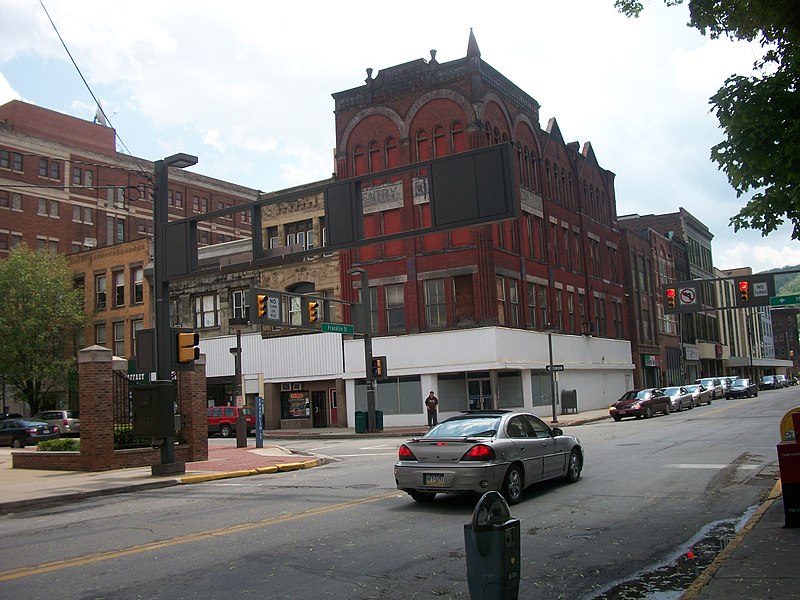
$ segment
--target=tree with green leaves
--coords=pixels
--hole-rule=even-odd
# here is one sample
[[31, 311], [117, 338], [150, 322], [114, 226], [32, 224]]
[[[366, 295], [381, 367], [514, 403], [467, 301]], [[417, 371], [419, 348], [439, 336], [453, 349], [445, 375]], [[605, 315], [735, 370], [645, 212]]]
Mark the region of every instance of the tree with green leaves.
[[83, 305], [83, 291], [75, 288], [66, 258], [47, 250], [33, 251], [24, 244], [11, 250], [7, 259], [0, 261], [0, 339], [3, 345], [0, 355], [0, 371], [6, 384], [16, 389], [21, 399], [27, 403], [32, 414], [49, 407], [53, 392], [66, 390], [70, 368], [75, 364], [74, 343], [77, 332], [88, 322]]
[[[753, 191], [753, 196], [730, 221], [735, 231], [743, 228], [759, 230], [765, 236], [787, 221], [793, 226], [792, 239], [800, 239], [800, 88], [800, 8], [797, 0], [687, 0], [691, 18], [688, 25], [713, 38], [724, 36], [734, 39], [759, 42], [765, 53], [754, 65], [757, 74], [751, 76], [731, 75], [710, 101], [726, 138], [711, 149], [711, 158], [726, 174], [729, 182], [740, 197]], [[641, 0], [615, 0], [615, 6], [623, 14], [636, 18], [644, 8]], [[664, 0], [668, 6], [683, 4], [685, 0]]]

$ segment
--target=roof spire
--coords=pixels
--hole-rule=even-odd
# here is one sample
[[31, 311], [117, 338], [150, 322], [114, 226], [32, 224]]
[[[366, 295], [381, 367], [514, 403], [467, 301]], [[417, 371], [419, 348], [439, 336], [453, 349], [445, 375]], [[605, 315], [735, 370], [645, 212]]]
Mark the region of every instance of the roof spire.
[[477, 57], [479, 58], [481, 54], [476, 40], [473, 31], [470, 27], [470, 32], [468, 45], [467, 56], [468, 58], [473, 57]]

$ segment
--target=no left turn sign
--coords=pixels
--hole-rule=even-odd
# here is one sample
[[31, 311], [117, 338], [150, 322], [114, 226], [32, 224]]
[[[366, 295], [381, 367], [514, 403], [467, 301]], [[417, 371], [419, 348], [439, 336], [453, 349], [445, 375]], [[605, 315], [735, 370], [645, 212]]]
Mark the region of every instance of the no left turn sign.
[[682, 288], [679, 292], [679, 297], [681, 304], [694, 304], [696, 301], [696, 292], [694, 288]]

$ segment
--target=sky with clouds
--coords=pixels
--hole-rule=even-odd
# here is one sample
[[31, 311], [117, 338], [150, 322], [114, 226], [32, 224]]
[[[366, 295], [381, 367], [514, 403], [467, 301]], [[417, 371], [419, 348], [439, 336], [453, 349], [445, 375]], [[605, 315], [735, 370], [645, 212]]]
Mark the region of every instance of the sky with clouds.
[[[689, 27], [686, 7], [667, 8], [661, 0], [651, 0], [640, 19], [628, 19], [614, 11], [613, 0], [563, 0], [427, 2], [408, 0], [400, 5], [354, 0], [342, 4], [312, 0], [297, 4], [239, 0], [223, 3], [205, 0], [0, 0], [0, 104], [17, 99], [91, 121], [96, 107], [80, 73], [100, 100], [119, 137], [118, 150], [151, 160], [184, 151], [199, 156], [196, 172], [268, 192], [327, 178], [333, 173], [334, 122], [332, 93], [363, 85], [368, 66], [373, 71], [429, 56], [435, 48], [439, 63], [465, 57], [470, 27], [474, 31], [483, 59], [540, 102], [541, 127], [555, 116], [566, 141], [591, 142], [600, 165], [616, 174], [617, 214], [674, 212], [681, 206], [705, 223], [713, 234], [714, 265], [722, 269], [750, 266], [756, 271], [800, 264], [800, 243], [791, 240], [788, 225], [767, 237], [746, 230], [734, 233], [728, 222], [747, 199], [738, 197], [709, 158], [711, 146], [723, 139], [708, 100], [731, 73], [748, 74], [761, 49], [756, 44], [707, 39]], [[77, 72], [41, 6], [47, 9], [81, 72]]]

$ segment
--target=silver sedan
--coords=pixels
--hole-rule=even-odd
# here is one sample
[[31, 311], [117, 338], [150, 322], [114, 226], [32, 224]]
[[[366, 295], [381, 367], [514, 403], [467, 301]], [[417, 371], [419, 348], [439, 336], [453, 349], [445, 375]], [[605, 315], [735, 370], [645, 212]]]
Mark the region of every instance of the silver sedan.
[[672, 387], [663, 388], [662, 391], [664, 395], [670, 397], [671, 409], [678, 412], [686, 408], [691, 410], [694, 406], [693, 396], [687, 389], [682, 386], [670, 386]]
[[518, 503], [526, 487], [540, 481], [557, 478], [573, 483], [580, 478], [584, 456], [579, 440], [573, 436], [565, 435], [559, 427], [552, 428], [534, 415], [512, 411], [469, 411], [441, 422], [420, 438], [414, 438], [399, 447], [399, 459], [394, 469], [397, 488], [406, 492], [417, 502], [428, 502], [433, 500], [437, 493], [448, 493], [500, 491], [510, 504]]

